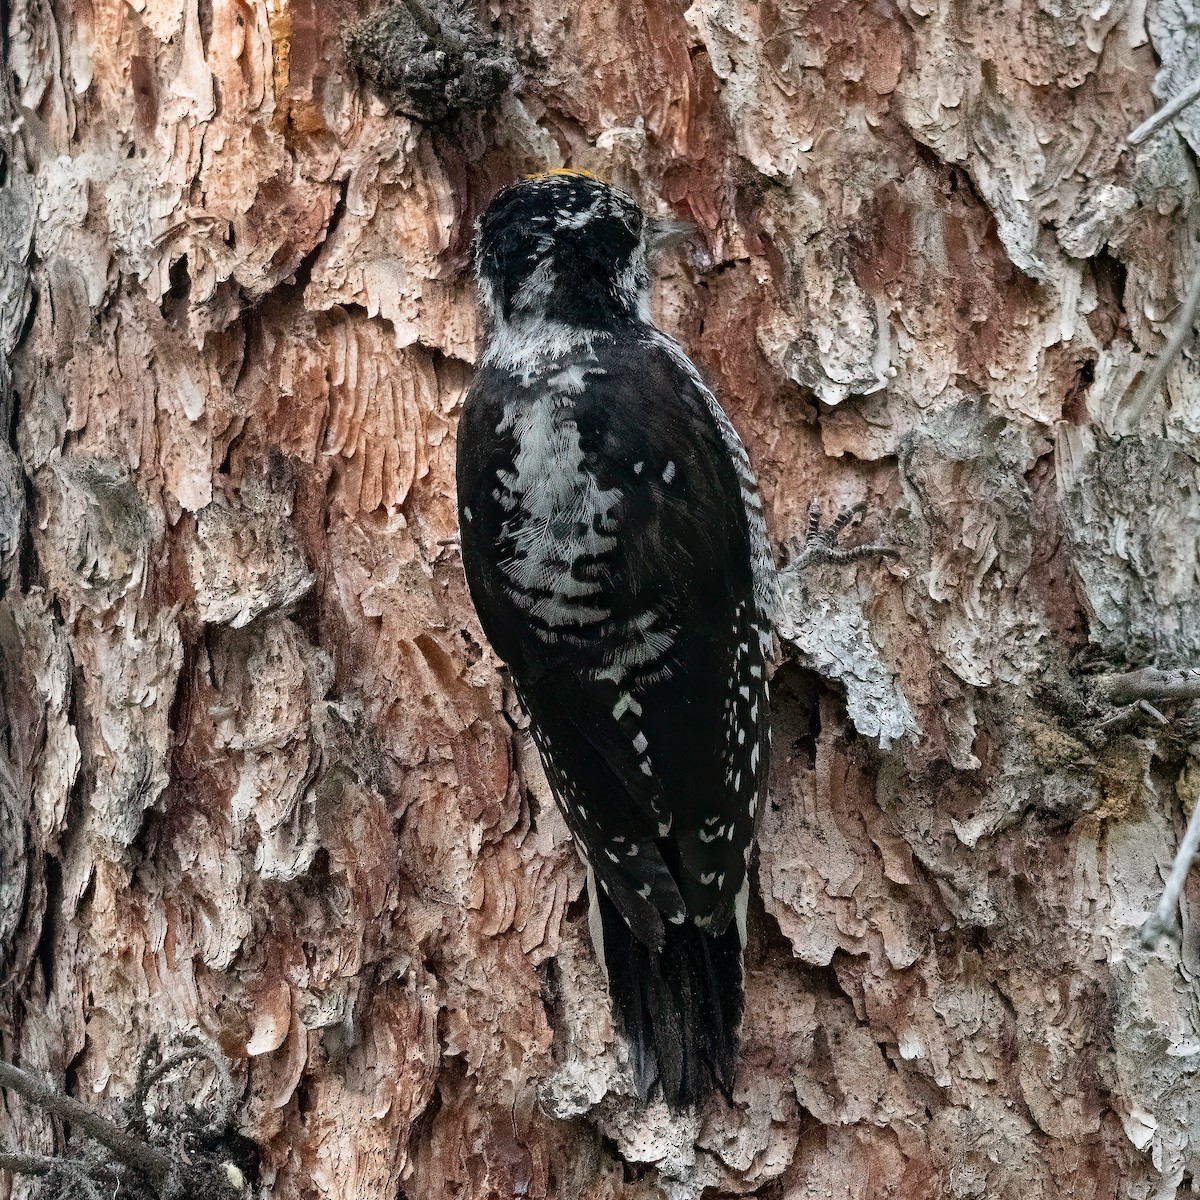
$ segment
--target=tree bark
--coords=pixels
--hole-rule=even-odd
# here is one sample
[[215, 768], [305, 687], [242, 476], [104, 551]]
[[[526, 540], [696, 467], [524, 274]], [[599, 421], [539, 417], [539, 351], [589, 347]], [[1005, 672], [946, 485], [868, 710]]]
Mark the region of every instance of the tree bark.
[[[342, 30], [362, 12], [346, 0], [9, 0], [0, 149], [0, 643], [0, 1055], [111, 1115], [134, 1084], [140, 1049], [152, 1035], [202, 1029], [232, 1060], [242, 1128], [261, 1148], [263, 1191], [279, 1200], [674, 1197], [1170, 1197], [1200, 1173], [1200, 976], [1194, 876], [1181, 901], [1182, 941], [1143, 948], [1137, 930], [1154, 908], [1200, 785], [1195, 701], [1155, 692], [1165, 726], [1093, 677], [1200, 663], [1200, 370], [1181, 310], [1196, 274], [1198, 103], [1132, 148], [1125, 136], [1200, 75], [1190, 0], [702, 0], [625, 5], [495, 0], [478, 14], [520, 64], [514, 88], [488, 112], [427, 125], [398, 114], [347, 65]], [[455, 550], [454, 430], [480, 340], [468, 260], [472, 222], [500, 183], [561, 164], [592, 169], [700, 229], [656, 285], [656, 312], [705, 370], [750, 449], [777, 541], [802, 533], [809, 501], [872, 504], [862, 536], [896, 545], [902, 559], [823, 567], [786, 580], [770, 793], [760, 832], [741, 1060], [735, 1093], [688, 1117], [637, 1106], [587, 933], [581, 868], [547, 790], [517, 707], [472, 614]], [[0, 1100], [0, 1150], [66, 1153], [61, 1126], [10, 1094]], [[1163, 387], [1138, 390], [1180, 325]], [[38, 1181], [0, 1175], [0, 1198], [30, 1196]]]

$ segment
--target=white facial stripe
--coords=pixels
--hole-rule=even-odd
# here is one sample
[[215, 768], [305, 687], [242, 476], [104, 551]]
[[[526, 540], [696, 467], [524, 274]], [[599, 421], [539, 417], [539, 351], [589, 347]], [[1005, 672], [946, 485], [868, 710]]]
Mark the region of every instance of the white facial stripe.
[[649, 274], [646, 248], [644, 238], [638, 245], [625, 268], [618, 276], [616, 283], [618, 295], [627, 309], [633, 311], [641, 322], [649, 324], [651, 320], [649, 305]]
[[513, 300], [514, 310], [526, 312], [539, 312], [545, 310], [547, 301], [553, 293], [556, 282], [556, 278], [553, 268], [553, 258], [547, 255], [522, 283]]

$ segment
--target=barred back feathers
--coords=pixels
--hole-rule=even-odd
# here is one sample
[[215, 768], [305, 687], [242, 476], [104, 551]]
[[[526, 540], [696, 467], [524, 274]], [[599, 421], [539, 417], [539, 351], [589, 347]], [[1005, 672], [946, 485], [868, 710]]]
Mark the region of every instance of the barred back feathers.
[[767, 660], [770, 648], [775, 576], [756, 482], [738, 435], [683, 350], [649, 320], [648, 285], [654, 253], [680, 232], [678, 223], [648, 219], [627, 194], [585, 174], [560, 172], [519, 182], [498, 194], [478, 224], [475, 260], [488, 343], [465, 404], [458, 435], [458, 494], [464, 568], [483, 629], [513, 677], [551, 786], [587, 867], [593, 940], [633, 1054], [636, 1087], [644, 1100], [658, 1083], [667, 1102], [678, 1109], [732, 1088], [740, 1016], [749, 862], [769, 746]]

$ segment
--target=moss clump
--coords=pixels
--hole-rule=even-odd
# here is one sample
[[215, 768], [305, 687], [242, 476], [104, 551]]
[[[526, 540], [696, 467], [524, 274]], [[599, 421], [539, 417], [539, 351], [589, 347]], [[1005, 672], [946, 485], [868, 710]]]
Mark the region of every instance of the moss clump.
[[517, 65], [505, 45], [481, 27], [473, 14], [452, 0], [395, 0], [352, 26], [343, 34], [347, 60], [396, 111], [427, 123], [440, 123], [462, 114], [486, 110], [510, 87]]

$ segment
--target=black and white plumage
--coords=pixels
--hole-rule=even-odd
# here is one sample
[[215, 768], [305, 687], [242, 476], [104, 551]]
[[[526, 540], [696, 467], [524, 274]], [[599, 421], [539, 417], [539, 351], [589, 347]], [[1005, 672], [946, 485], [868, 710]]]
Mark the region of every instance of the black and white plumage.
[[650, 258], [676, 224], [645, 218], [630, 196], [582, 172], [556, 172], [517, 183], [498, 194], [478, 224], [475, 260], [488, 340], [459, 424], [457, 479], [462, 552], [467, 581], [485, 633], [510, 670], [554, 793], [588, 868], [592, 935], [633, 1052], [636, 1082], [643, 1099], [658, 1078], [667, 1102], [678, 1108], [731, 1085], [741, 1004], [748, 870], [769, 745], [767, 659], [770, 650], [775, 576], [758, 491], [744, 449], [720, 406], [680, 347], [651, 323], [647, 300]]

